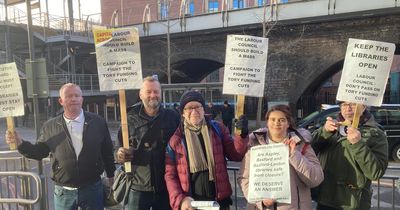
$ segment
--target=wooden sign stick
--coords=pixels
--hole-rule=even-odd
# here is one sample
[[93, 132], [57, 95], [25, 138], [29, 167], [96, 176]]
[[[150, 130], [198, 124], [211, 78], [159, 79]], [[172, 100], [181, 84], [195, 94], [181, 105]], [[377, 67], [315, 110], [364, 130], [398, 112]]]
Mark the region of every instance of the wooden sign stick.
[[[235, 119], [239, 119], [240, 116], [244, 114], [244, 108], [245, 96], [243, 95], [238, 95], [237, 98], [236, 108]], [[234, 133], [238, 135], [240, 135], [241, 131], [242, 130], [235, 127], [235, 129]]]
[[352, 125], [353, 128], [358, 128], [359, 123], [361, 115], [362, 115], [363, 107], [363, 105], [362, 104], [358, 104], [357, 102], [356, 107], [353, 118]]
[[[7, 122], [7, 130], [13, 133], [14, 133], [15, 125], [14, 126], [14, 121], [13, 117], [8, 117], [6, 118]], [[13, 143], [9, 145], [11, 151], [12, 150], [16, 150], [17, 148], [16, 143]]]
[[[124, 89], [120, 89], [119, 92], [120, 105], [121, 121], [121, 129], [122, 133], [123, 147], [129, 149], [129, 145], [128, 128], [127, 119], [126, 98], [125, 91]], [[124, 162], [125, 172], [128, 172], [126, 173], [132, 172], [131, 166], [131, 162]]]

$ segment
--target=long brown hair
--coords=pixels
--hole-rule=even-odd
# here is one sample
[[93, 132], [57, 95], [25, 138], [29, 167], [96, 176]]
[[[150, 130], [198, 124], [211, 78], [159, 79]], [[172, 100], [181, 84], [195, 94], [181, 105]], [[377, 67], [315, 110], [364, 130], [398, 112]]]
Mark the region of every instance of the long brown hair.
[[291, 113], [290, 108], [289, 106], [283, 104], [279, 104], [274, 106], [269, 109], [265, 116], [265, 120], [268, 121], [269, 117], [272, 112], [277, 111], [283, 112], [286, 118], [289, 123], [289, 129], [294, 130], [296, 129], [295, 121]]

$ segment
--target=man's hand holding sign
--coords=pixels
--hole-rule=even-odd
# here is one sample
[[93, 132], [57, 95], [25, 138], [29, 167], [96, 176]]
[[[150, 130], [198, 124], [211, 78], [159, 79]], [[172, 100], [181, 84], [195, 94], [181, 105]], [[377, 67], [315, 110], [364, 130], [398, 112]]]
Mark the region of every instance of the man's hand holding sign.
[[[104, 29], [94, 30], [94, 36], [96, 48], [96, 52], [98, 71], [99, 76], [100, 90], [103, 91], [119, 90], [122, 135], [123, 139], [123, 146], [127, 151], [129, 148], [128, 131], [126, 105], [125, 89], [139, 89], [142, 84], [142, 76], [140, 52], [138, 29], [134, 28], [119, 28], [117, 29]], [[131, 172], [131, 162], [125, 162], [125, 172]]]
[[[315, 130], [313, 134], [313, 147], [318, 153], [326, 175], [324, 180], [318, 188], [314, 198], [318, 205], [317, 209], [333, 208], [338, 209], [371, 209], [371, 197], [370, 188], [372, 180], [377, 180], [383, 176], [388, 164], [388, 142], [385, 134], [366, 107], [367, 106], [381, 106], [395, 48], [394, 44], [365, 40], [349, 39], [343, 70], [336, 99], [340, 105], [340, 111], [335, 119], [328, 117], [324, 127]], [[336, 195], [334, 199], [330, 199], [331, 195]]]
[[[359, 120], [366, 106], [381, 106], [390, 70], [392, 64], [395, 47], [395, 44], [374, 41], [353, 39], [349, 39], [347, 50], [340, 82], [337, 95], [337, 100], [354, 103], [346, 106], [354, 110], [351, 128], [358, 128]], [[341, 108], [345, 108], [343, 105]]]
[[13, 117], [22, 116], [24, 115], [24, 105], [22, 88], [20, 82], [17, 68], [15, 63], [10, 63], [6, 64], [1, 64], [0, 67], [0, 97], [0, 118], [7, 117], [7, 135], [12, 136], [12, 138], [6, 138], [6, 143], [10, 145], [10, 150], [16, 150], [19, 143], [19, 138], [16, 134], [14, 130], [14, 124]]
[[[237, 119], [244, 114], [244, 106], [245, 96], [263, 97], [264, 93], [265, 76], [265, 72], [267, 60], [268, 39], [266, 38], [242, 35], [227, 35], [227, 42], [225, 64], [225, 69], [223, 87], [223, 94], [228, 94], [237, 95], [237, 99], [235, 117]], [[234, 134], [239, 134], [242, 132], [237, 127]]]

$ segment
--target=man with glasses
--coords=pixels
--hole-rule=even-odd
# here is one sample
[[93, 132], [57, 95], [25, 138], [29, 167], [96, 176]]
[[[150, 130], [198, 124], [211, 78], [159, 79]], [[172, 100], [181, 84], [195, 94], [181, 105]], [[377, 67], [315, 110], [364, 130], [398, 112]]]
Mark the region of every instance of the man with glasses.
[[325, 125], [313, 133], [313, 147], [319, 154], [319, 158], [321, 165], [324, 170], [325, 179], [318, 188], [313, 192], [319, 197], [315, 199], [318, 203], [317, 210], [354, 210], [359, 209], [366, 210], [370, 209], [372, 192], [371, 187], [371, 180], [377, 180], [383, 176], [387, 167], [388, 161], [388, 143], [384, 131], [379, 128], [373, 117], [363, 104], [360, 120], [359, 128], [352, 128], [351, 125], [356, 108], [356, 104], [348, 102], [340, 102], [340, 112], [336, 120], [328, 116]]
[[180, 110], [182, 114], [182, 120], [181, 124], [169, 141], [166, 156], [166, 169], [165, 178], [169, 194], [171, 206], [173, 210], [195, 210], [192, 206], [192, 201], [215, 201], [219, 203], [221, 210], [228, 210], [232, 202], [231, 198], [232, 190], [228, 175], [226, 157], [231, 161], [241, 161], [247, 150], [248, 138], [248, 123], [247, 119], [244, 115], [240, 117], [236, 126], [241, 128], [241, 134], [234, 136], [234, 142], [227, 127], [220, 123], [205, 117], [205, 102], [200, 92], [194, 91], [187, 91], [182, 96], [180, 100]]
[[156, 78], [150, 77], [143, 78], [143, 84], [139, 94], [141, 101], [129, 108], [127, 112], [130, 148], [126, 149], [122, 147], [122, 136], [120, 131], [118, 137], [119, 148], [116, 155], [116, 159], [120, 164], [131, 160], [132, 166], [132, 184], [128, 198], [128, 210], [166, 210], [170, 209], [169, 200], [164, 178], [165, 168], [165, 148], [170, 138], [178, 126], [180, 119], [178, 113], [170, 109], [165, 109], [161, 107], [161, 87], [159, 82]]

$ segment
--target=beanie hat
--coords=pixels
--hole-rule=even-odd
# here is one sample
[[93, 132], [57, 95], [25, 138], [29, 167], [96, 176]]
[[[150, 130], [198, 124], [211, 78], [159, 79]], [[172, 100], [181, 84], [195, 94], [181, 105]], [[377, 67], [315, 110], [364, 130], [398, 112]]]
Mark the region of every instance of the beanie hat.
[[200, 103], [204, 108], [205, 106], [205, 101], [201, 94], [202, 93], [200, 93], [196, 91], [191, 90], [186, 92], [181, 96], [179, 110], [180, 108], [181, 113], [183, 113], [183, 110], [186, 104], [192, 101], [196, 101]]

